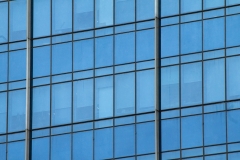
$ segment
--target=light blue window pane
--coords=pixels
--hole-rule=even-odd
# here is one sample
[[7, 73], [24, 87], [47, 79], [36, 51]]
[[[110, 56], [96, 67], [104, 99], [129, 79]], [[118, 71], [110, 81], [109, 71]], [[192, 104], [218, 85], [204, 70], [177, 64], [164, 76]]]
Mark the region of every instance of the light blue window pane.
[[226, 119], [225, 112], [220, 112], [216, 113], [210, 114], [205, 114], [204, 117], [204, 144], [207, 145], [212, 145], [216, 144], [225, 143], [226, 141]]
[[6, 144], [0, 144], [0, 154], [2, 159], [5, 160], [6, 160], [6, 153], [7, 155], [6, 148]]
[[94, 48], [93, 47], [94, 44], [92, 39], [88, 40], [86, 40], [74, 42], [73, 57], [75, 58], [73, 59], [74, 67], [73, 65], [74, 71], [80, 70], [83, 70], [93, 68], [94, 53], [93, 52]]
[[136, 0], [137, 12], [137, 21], [143, 20], [150, 19], [154, 18], [154, 11], [155, 9], [154, 0]]
[[205, 9], [216, 8], [224, 6], [224, 0], [204, 0], [203, 3], [204, 10]]
[[50, 87], [48, 86], [43, 86], [45, 87], [41, 87], [33, 88], [33, 92], [32, 109], [32, 128], [37, 128], [46, 127], [50, 125]]
[[99, 27], [108, 26], [113, 24], [113, 0], [95, 0], [95, 27]]
[[26, 77], [26, 50], [21, 50], [17, 51], [9, 52], [9, 80], [12, 81], [16, 80], [25, 79]]
[[51, 160], [70, 160], [71, 158], [71, 136], [70, 134], [66, 134], [66, 135], [55, 136], [51, 137]]
[[154, 110], [154, 70], [147, 70], [145, 71], [137, 72], [137, 84], [136, 88], [137, 92], [136, 95], [137, 93], [137, 113], [152, 111]]
[[135, 113], [135, 73], [126, 73], [128, 74], [124, 74], [116, 75], [115, 78], [115, 115], [119, 116], [120, 115], [132, 114]]
[[[226, 160], [226, 155], [225, 154], [221, 154], [221, 155], [207, 156], [206, 155], [205, 160]], [[230, 160], [231, 160], [231, 159], [230, 158]]]
[[26, 39], [26, 15], [27, 7], [26, 9], [27, 3], [26, 5], [26, 0], [18, 0], [14, 1], [10, 1], [10, 8], [9, 27], [9, 31], [10, 41], [14, 41]]
[[181, 75], [182, 73], [181, 80], [181, 106], [187, 106], [191, 105], [200, 104], [202, 103], [202, 63], [198, 62], [200, 63], [194, 63], [183, 65], [181, 67]]
[[226, 43], [227, 47], [240, 45], [240, 31], [239, 33], [238, 28], [240, 28], [240, 15], [236, 15], [234, 16], [228, 16], [226, 20]]
[[162, 120], [161, 127], [162, 132], [161, 143], [162, 147], [162, 151], [175, 150], [180, 148], [180, 122], [179, 118], [175, 119], [167, 120]]
[[86, 160], [92, 160], [93, 158], [93, 131], [88, 131], [84, 132], [81, 132], [73, 134], [73, 160], [77, 160], [81, 159]]
[[93, 0], [74, 0], [74, 31], [83, 30], [93, 28], [94, 22], [94, 4]]
[[119, 64], [133, 62], [135, 61], [135, 34], [134, 32], [130, 32], [132, 33], [119, 34], [115, 36], [115, 64]]
[[52, 34], [59, 34], [69, 32], [73, 31], [72, 30], [72, 1], [60, 0], [53, 0], [52, 3]]
[[225, 99], [225, 77], [224, 73], [225, 69], [224, 64], [224, 59], [217, 59], [219, 60], [205, 61], [204, 64], [204, 102], [207, 103], [212, 102], [221, 101]]
[[71, 121], [71, 108], [72, 102], [71, 104], [72, 90], [72, 84], [70, 83], [64, 83], [60, 84], [54, 85], [52, 87], [52, 111], [51, 115], [52, 121], [52, 125], [56, 125], [70, 123]]
[[106, 159], [110, 159], [113, 158], [113, 130], [112, 128], [108, 128], [106, 129], [96, 130], [94, 133], [94, 155], [96, 160]]
[[226, 4], [229, 5], [240, 4], [240, 0], [226, 0]]
[[240, 156], [240, 152], [236, 152], [238, 153], [234, 153], [228, 154], [228, 160], [238, 160]]
[[105, 36], [107, 37], [100, 38], [96, 38], [95, 41], [95, 67], [100, 67], [109, 66], [113, 64], [113, 37], [111, 36]]
[[139, 61], [145, 60], [154, 59], [154, 30], [152, 29], [150, 30], [138, 31], [136, 37], [136, 60]]
[[155, 144], [154, 131], [154, 123], [152, 122], [147, 122], [149, 123], [145, 123], [137, 124], [136, 129], [137, 129], [136, 134], [137, 146], [137, 154], [144, 154], [153, 153], [155, 148]]
[[57, 74], [67, 72], [71, 72], [72, 70], [72, 43], [65, 43], [63, 44], [53, 45], [52, 48], [52, 74]]
[[179, 25], [173, 25], [175, 26], [166, 27], [162, 27], [161, 32], [161, 57], [165, 57], [177, 55], [179, 54]]
[[74, 122], [77, 122], [87, 120], [92, 120], [93, 118], [93, 80], [91, 79], [86, 80], [78, 81], [74, 82], [74, 89], [73, 87], [74, 93], [73, 101], [74, 111]]
[[192, 22], [194, 23], [190, 23], [182, 24], [181, 27], [181, 53], [183, 54], [188, 53], [201, 51], [202, 49], [202, 22]]
[[33, 37], [38, 37], [50, 35], [50, 5], [51, 7], [50, 2], [52, 1], [46, 0], [34, 0], [33, 3], [33, 20], [34, 18], [33, 25]]
[[227, 58], [227, 99], [229, 100], [233, 99], [237, 99], [240, 98], [240, 83], [239, 85], [240, 79], [240, 70], [237, 68], [240, 68], [240, 57], [239, 56], [235, 57]]
[[1, 101], [0, 106], [0, 123], [1, 121], [0, 126], [0, 133], [6, 133], [6, 122], [7, 118], [6, 120], [7, 116], [7, 94], [6, 92], [2, 92], [1, 94], [0, 92], [0, 103]]
[[97, 78], [95, 81], [95, 120], [96, 118], [100, 118], [111, 117], [113, 114], [113, 77], [111, 76], [106, 76], [108, 77]]
[[240, 141], [240, 136], [239, 138], [240, 130], [240, 115], [239, 117], [240, 111], [238, 110], [234, 111], [229, 111], [227, 114], [227, 122], [228, 138], [228, 142], [235, 142]]
[[23, 130], [25, 129], [25, 118], [26, 100], [26, 91], [24, 90], [16, 90], [18, 91], [13, 91], [9, 92], [8, 105], [8, 132], [11, 132]]
[[0, 3], [0, 12], [1, 10], [0, 19], [0, 43], [3, 43], [8, 41], [8, 2], [2, 2], [4, 3]]
[[23, 141], [19, 141], [21, 142], [16, 142], [10, 143], [8, 144], [7, 153], [7, 159], [10, 160], [24, 160], [25, 156], [24, 154], [25, 152], [25, 142]]
[[8, 73], [7, 75], [8, 71], [8, 53], [0, 53], [0, 76], [1, 74], [0, 79], [0, 83], [2, 82], [6, 82], [7, 80]]
[[167, 16], [178, 14], [179, 14], [179, 0], [161, 0], [161, 15], [162, 17]]
[[48, 138], [43, 138], [33, 139], [32, 142], [32, 159], [35, 160], [49, 160], [49, 138], [47, 137]]
[[191, 117], [182, 118], [181, 123], [181, 130], [182, 148], [188, 148], [202, 146], [202, 116], [189, 116]]
[[204, 44], [203, 42], [204, 48], [204, 50], [208, 50], [220, 48], [224, 47], [224, 28], [224, 18], [215, 18], [217, 19], [206, 20], [203, 22]]
[[33, 51], [33, 77], [46, 76], [50, 74], [50, 47], [48, 46], [44, 46], [46, 47], [42, 47], [34, 48]]
[[181, 12], [184, 13], [198, 11], [202, 9], [202, 0], [193, 0], [195, 1], [191, 0], [181, 0]]
[[119, 24], [131, 22], [135, 21], [135, 1], [133, 0], [116, 0], [115, 3], [115, 24]]
[[114, 135], [115, 141], [114, 140], [115, 148], [115, 157], [119, 157], [130, 156], [135, 155], [135, 126], [133, 125], [127, 125], [129, 126], [117, 127], [115, 129], [115, 137]]
[[161, 78], [162, 76], [161, 83], [161, 109], [163, 109], [174, 108], [179, 107], [179, 66], [172, 66], [170, 67], [162, 68], [161, 73]]

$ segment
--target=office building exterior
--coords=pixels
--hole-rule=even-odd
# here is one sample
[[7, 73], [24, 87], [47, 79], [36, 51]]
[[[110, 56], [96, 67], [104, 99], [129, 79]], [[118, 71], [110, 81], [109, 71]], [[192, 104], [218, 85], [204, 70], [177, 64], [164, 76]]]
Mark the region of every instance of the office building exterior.
[[0, 160], [97, 160], [108, 159], [131, 160], [152, 160], [156, 159], [165, 160], [175, 159], [198, 160], [240, 160], [240, 62], [240, 0], [97, 0], [16, 0], [12, 1], [0, 0], [0, 156]]

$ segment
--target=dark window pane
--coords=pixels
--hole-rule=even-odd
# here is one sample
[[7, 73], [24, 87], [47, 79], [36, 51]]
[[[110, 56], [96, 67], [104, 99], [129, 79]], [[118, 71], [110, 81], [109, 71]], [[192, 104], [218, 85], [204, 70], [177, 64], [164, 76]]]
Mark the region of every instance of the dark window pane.
[[4, 2], [6, 3], [0, 3], [0, 12], [1, 10], [0, 19], [0, 43], [7, 42], [8, 40], [8, 2]]
[[234, 16], [228, 16], [226, 20], [226, 43], [227, 47], [240, 45], [240, 33], [238, 29], [239, 27], [240, 29], [240, 15], [236, 15]]
[[70, 160], [71, 158], [71, 136], [70, 134], [66, 134], [66, 135], [55, 136], [51, 137], [51, 160]]
[[26, 77], [26, 50], [21, 50], [17, 51], [9, 52], [9, 80], [11, 81], [25, 79]]
[[48, 46], [44, 47], [40, 47], [36, 48], [33, 49], [33, 77], [46, 76], [50, 74], [50, 47]]
[[8, 160], [24, 160], [25, 156], [24, 154], [25, 152], [25, 142], [23, 141], [19, 141], [21, 142], [16, 142], [10, 143], [8, 144], [7, 157]]
[[95, 27], [99, 27], [108, 26], [113, 24], [113, 0], [95, 0]]
[[133, 0], [116, 0], [115, 3], [115, 23], [118, 24], [124, 23], [131, 22], [135, 21], [135, 1]]
[[154, 0], [136, 0], [137, 10], [137, 21], [149, 19], [154, 18], [154, 11], [155, 9]]
[[49, 160], [49, 138], [48, 137], [46, 138], [33, 139], [32, 141], [32, 159], [35, 160]]
[[0, 133], [6, 133], [6, 124], [7, 124], [6, 122], [7, 118], [6, 120], [7, 116], [7, 93], [3, 92], [1, 93], [0, 94], [0, 103], [1, 101], [0, 106], [0, 123], [1, 121], [0, 126]]

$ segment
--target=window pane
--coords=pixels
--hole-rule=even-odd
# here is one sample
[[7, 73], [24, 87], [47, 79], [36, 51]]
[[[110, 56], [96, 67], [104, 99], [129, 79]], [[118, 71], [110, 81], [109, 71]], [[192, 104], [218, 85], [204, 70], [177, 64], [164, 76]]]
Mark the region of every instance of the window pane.
[[1, 10], [0, 19], [0, 43], [3, 43], [8, 41], [8, 2], [4, 2], [6, 3], [0, 3], [0, 12]]
[[50, 47], [48, 46], [44, 47], [40, 47], [36, 48], [33, 49], [33, 77], [46, 76], [50, 74]]
[[46, 138], [33, 139], [32, 141], [32, 159], [35, 160], [49, 160], [49, 138], [48, 137]]
[[137, 113], [152, 111], [154, 110], [154, 70], [147, 70], [145, 71], [137, 72]]
[[143, 20], [150, 19], [154, 18], [154, 11], [155, 9], [154, 0], [138, 0], [136, 1], [137, 5], [137, 21]]
[[226, 0], [226, 4], [229, 5], [240, 4], [240, 0]]
[[161, 0], [161, 14], [162, 18], [164, 16], [168, 16], [172, 15], [179, 14], [179, 0]]
[[74, 122], [77, 122], [87, 120], [92, 120], [93, 118], [93, 80], [91, 79], [87, 80], [85, 80], [74, 82], [74, 102]]
[[[226, 155], [225, 154], [221, 154], [221, 155], [207, 156], [206, 155], [205, 160], [226, 160]], [[231, 158], [231, 160], [232, 160], [232, 159]]]
[[32, 106], [33, 113], [32, 118], [32, 128], [37, 128], [46, 127], [50, 125], [50, 87], [48, 86], [43, 86], [45, 87], [41, 87], [33, 88]]
[[235, 110], [237, 111], [229, 111], [227, 114], [227, 123], [228, 127], [227, 125], [228, 135], [228, 142], [235, 142], [240, 141], [239, 132], [240, 134], [240, 110]]
[[17, 51], [9, 52], [9, 80], [11, 81], [25, 79], [26, 77], [26, 50], [21, 50]]
[[133, 0], [116, 0], [115, 3], [115, 23], [118, 24], [131, 22], [135, 21], [135, 1]]
[[94, 18], [94, 10], [93, 8], [94, 4], [93, 0], [74, 0], [74, 31], [82, 30], [87, 29], [93, 28]]
[[53, 45], [52, 48], [52, 74], [57, 74], [67, 72], [71, 72], [72, 70], [72, 43], [65, 43], [63, 44]]
[[7, 114], [6, 116], [7, 112], [7, 93], [3, 92], [1, 93], [0, 94], [0, 103], [1, 101], [0, 106], [0, 123], [1, 121], [0, 126], [0, 133], [6, 133], [6, 122]]
[[224, 0], [204, 0], [204, 9], [215, 8], [224, 6]]
[[181, 0], [181, 11], [182, 13], [191, 12], [198, 11], [202, 9], [202, 0], [193, 0], [195, 1], [189, 0]]
[[0, 144], [0, 154], [2, 159], [5, 160], [6, 160], [6, 153], [7, 155], [6, 148], [6, 144]]
[[95, 0], [95, 27], [99, 27], [108, 26], [113, 24], [113, 0]]
[[129, 33], [115, 35], [115, 64], [119, 64], [133, 62], [135, 61], [135, 33], [133, 32]]
[[217, 60], [205, 61], [204, 64], [204, 102], [207, 103], [212, 102], [221, 101], [225, 99], [225, 76], [224, 74], [225, 70], [224, 63], [224, 59], [219, 59]]
[[10, 143], [8, 144], [7, 155], [7, 159], [10, 160], [24, 160], [25, 156], [24, 154], [25, 152], [25, 146], [24, 141], [19, 141], [21, 142], [16, 142]]
[[91, 38], [90, 40], [86, 40], [74, 42], [74, 56], [73, 54], [74, 60], [73, 59], [74, 67], [74, 71], [81, 70], [83, 70], [93, 68], [94, 52], [93, 54], [94, 46], [93, 41]]
[[51, 137], [51, 160], [70, 160], [71, 158], [71, 135], [69, 134], [65, 134], [67, 135], [55, 136]]
[[63, 83], [61, 84], [53, 85], [52, 88], [52, 125], [56, 125], [70, 123], [71, 121], [71, 108], [72, 102], [71, 104], [72, 91], [72, 87], [71, 83]]
[[228, 159], [231, 160], [238, 160], [240, 156], [240, 152], [236, 152], [238, 153], [234, 153], [228, 154]]
[[8, 73], [7, 75], [8, 71], [8, 53], [0, 53], [0, 76], [1, 74], [0, 79], [0, 83], [2, 82], [6, 82], [7, 80]]
[[81, 159], [86, 160], [92, 160], [93, 158], [93, 131], [88, 131], [84, 132], [81, 132], [73, 134], [73, 160], [77, 160]]
[[73, 31], [72, 30], [72, 1], [60, 0], [53, 0], [52, 3], [52, 34], [59, 34], [69, 32]]
[[227, 36], [226, 39], [226, 43], [227, 47], [240, 45], [240, 31], [239, 33], [238, 28], [240, 28], [240, 15], [237, 15], [233, 16], [228, 16], [226, 20], [226, 33], [227, 31], [226, 36]]
[[104, 77], [95, 79], [95, 118], [100, 118], [111, 117], [113, 114], [113, 77], [111, 76], [106, 76], [108, 77]]
[[16, 90], [18, 91], [13, 91], [9, 92], [8, 107], [8, 132], [11, 132], [23, 130], [25, 129], [25, 119], [26, 101], [26, 91], [24, 90]]
[[33, 37], [38, 37], [50, 35], [50, 1], [48, 0], [34, 0], [33, 3]]

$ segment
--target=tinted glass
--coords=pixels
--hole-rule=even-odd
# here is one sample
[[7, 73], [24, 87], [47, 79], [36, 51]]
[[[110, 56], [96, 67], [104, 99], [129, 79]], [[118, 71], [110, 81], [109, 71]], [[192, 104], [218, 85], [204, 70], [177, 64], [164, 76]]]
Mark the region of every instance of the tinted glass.
[[203, 4], [204, 9], [215, 8], [224, 6], [224, 0], [204, 0], [203, 2], [204, 6]]
[[137, 18], [138, 22], [140, 20], [144, 20], [154, 18], [154, 9], [155, 11], [154, 4], [154, 0], [138, 0], [136, 1], [137, 9]]
[[202, 0], [193, 0], [195, 1], [189, 0], [181, 0], [181, 12], [184, 13], [189, 12], [198, 11], [202, 9]]
[[228, 16], [226, 19], [226, 43], [227, 47], [239, 45], [240, 43], [240, 31], [239, 33], [237, 29], [240, 28], [240, 15], [236, 15], [234, 16]]
[[2, 82], [6, 82], [7, 80], [8, 73], [7, 75], [8, 71], [8, 53], [0, 53], [0, 76], [1, 74], [0, 79], [0, 83]]
[[36, 160], [40, 160], [44, 159], [45, 160], [49, 160], [49, 138], [47, 137], [48, 138], [44, 138], [34, 139], [32, 141], [32, 159]]
[[118, 24], [124, 23], [131, 22], [135, 21], [135, 1], [133, 0], [116, 0], [115, 3], [115, 23]]
[[25, 152], [25, 142], [23, 141], [19, 141], [21, 142], [16, 142], [10, 143], [8, 144], [7, 153], [7, 159], [10, 160], [24, 160], [25, 156], [24, 154]]
[[161, 0], [161, 16], [164, 17], [162, 16], [167, 16], [174, 15], [179, 13], [179, 0]]
[[1, 101], [0, 106], [0, 123], [1, 121], [0, 126], [0, 133], [5, 133], [6, 131], [6, 122], [7, 118], [6, 120], [7, 116], [7, 93], [2, 92], [1, 94], [0, 92], [0, 103]]
[[51, 160], [70, 160], [71, 158], [71, 136], [70, 134], [66, 134], [66, 135], [55, 136], [51, 137]]
[[95, 27], [99, 27], [108, 26], [113, 24], [113, 0], [95, 0]]
[[8, 40], [8, 3], [6, 2], [4, 3], [0, 3], [0, 8], [1, 12], [0, 17], [0, 25], [1, 23], [0, 28], [0, 43], [7, 42]]
[[240, 132], [240, 115], [239, 117], [240, 111], [238, 110], [234, 111], [229, 111], [227, 114], [227, 127], [228, 133], [227, 131], [228, 135], [228, 142], [235, 142], [240, 140], [240, 137], [238, 136]]
[[10, 81], [24, 79], [26, 78], [26, 51], [24, 50], [21, 50], [17, 51], [9, 52], [9, 79]]
[[45, 76], [50, 74], [50, 47], [48, 46], [44, 47], [40, 47], [36, 48], [33, 49], [33, 77]]

